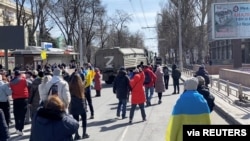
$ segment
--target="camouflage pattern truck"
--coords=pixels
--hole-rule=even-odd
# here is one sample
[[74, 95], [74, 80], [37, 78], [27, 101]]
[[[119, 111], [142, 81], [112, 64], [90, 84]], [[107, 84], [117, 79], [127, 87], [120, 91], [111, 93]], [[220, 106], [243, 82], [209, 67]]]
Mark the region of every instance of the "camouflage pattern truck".
[[118, 71], [120, 67], [125, 67], [127, 70], [134, 69], [142, 62], [145, 64], [148, 64], [147, 55], [145, 54], [147, 54], [145, 49], [133, 48], [123, 48], [115, 47], [113, 48], [106, 48], [98, 49], [95, 55], [95, 67], [98, 67], [100, 70], [103, 76], [102, 78], [106, 83], [107, 84], [111, 84], [116, 76]]

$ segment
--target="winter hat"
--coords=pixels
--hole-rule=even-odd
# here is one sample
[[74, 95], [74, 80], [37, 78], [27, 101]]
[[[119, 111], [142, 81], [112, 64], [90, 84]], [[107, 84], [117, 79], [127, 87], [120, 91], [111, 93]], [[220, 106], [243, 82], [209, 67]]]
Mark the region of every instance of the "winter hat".
[[21, 74], [19, 70], [15, 70], [14, 73], [15, 76], [19, 76]]
[[58, 68], [55, 68], [53, 71], [53, 76], [61, 76], [62, 75], [62, 71]]
[[202, 76], [198, 76], [196, 77], [198, 80], [198, 84], [200, 85], [204, 85], [205, 84], [205, 80]]
[[33, 75], [37, 76], [38, 75], [38, 71], [37, 70], [33, 70], [32, 72], [32, 76]]
[[198, 83], [198, 79], [194, 77], [187, 79], [184, 84], [184, 89], [187, 90], [197, 90]]
[[200, 69], [204, 69], [205, 67], [205, 65], [203, 63], [200, 67]]

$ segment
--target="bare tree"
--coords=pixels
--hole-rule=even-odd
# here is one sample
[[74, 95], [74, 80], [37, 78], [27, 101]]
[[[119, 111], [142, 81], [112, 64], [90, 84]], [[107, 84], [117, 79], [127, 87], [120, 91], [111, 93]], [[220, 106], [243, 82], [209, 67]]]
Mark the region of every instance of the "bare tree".
[[132, 21], [131, 16], [132, 15], [130, 15], [125, 12], [121, 10], [116, 10], [116, 14], [113, 17], [115, 18], [111, 18], [112, 22], [113, 31], [118, 35], [115, 36], [117, 37], [112, 39], [116, 39], [115, 42], [115, 46], [124, 47], [125, 47], [125, 44], [123, 42], [127, 39], [124, 39], [126, 33], [124, 29], [127, 28], [127, 24]]

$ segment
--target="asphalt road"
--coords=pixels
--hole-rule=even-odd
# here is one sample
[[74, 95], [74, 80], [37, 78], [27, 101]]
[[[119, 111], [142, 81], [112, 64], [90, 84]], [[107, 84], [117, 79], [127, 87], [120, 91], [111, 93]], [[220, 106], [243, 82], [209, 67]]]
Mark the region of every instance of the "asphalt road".
[[[115, 94], [112, 93], [111, 85], [107, 85], [103, 84], [103, 88], [101, 93], [101, 97], [94, 97], [96, 92], [92, 89], [93, 102], [95, 113], [95, 119], [88, 119], [87, 123], [88, 125], [87, 132], [91, 137], [83, 140], [90, 141], [165, 141], [165, 133], [168, 121], [172, 111], [174, 105], [179, 96], [180, 95], [170, 95], [173, 91], [172, 80], [170, 79], [169, 89], [163, 94], [162, 103], [158, 105], [158, 100], [157, 93], [154, 94], [152, 101], [152, 106], [146, 108], [147, 121], [143, 122], [141, 116], [139, 109], [136, 110], [134, 117], [133, 124], [129, 124], [129, 119], [117, 119], [116, 114], [117, 100]], [[30, 133], [30, 125], [25, 125], [24, 132], [24, 136], [18, 136], [15, 133], [14, 124], [12, 124], [10, 128], [11, 137], [9, 141], [28, 141]], [[211, 116], [212, 124], [230, 124], [222, 118], [218, 113], [212, 112]], [[128, 103], [127, 110], [127, 116], [129, 115], [130, 103]], [[183, 89], [183, 84], [181, 84], [181, 92]], [[90, 117], [89, 112], [87, 114], [88, 118]], [[81, 126], [79, 130], [81, 134]], [[12, 122], [13, 120], [13, 114], [12, 116]]]

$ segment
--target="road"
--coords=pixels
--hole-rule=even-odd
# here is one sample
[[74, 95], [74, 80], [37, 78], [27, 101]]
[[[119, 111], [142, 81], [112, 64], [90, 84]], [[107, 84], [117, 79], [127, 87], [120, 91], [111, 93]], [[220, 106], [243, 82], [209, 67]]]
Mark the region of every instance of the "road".
[[[107, 85], [103, 84], [103, 87], [101, 97], [94, 97], [96, 92], [92, 89], [93, 102], [95, 113], [95, 119], [88, 119], [87, 132], [91, 137], [83, 140], [90, 141], [99, 141], [103, 140], [108, 141], [160, 141], [164, 141], [166, 127], [174, 105], [179, 96], [180, 95], [170, 95], [173, 91], [172, 80], [170, 79], [169, 89], [163, 94], [162, 103], [158, 105], [158, 100], [157, 93], [154, 93], [152, 100], [152, 106], [146, 108], [147, 121], [143, 122], [141, 116], [139, 109], [136, 110], [132, 124], [128, 124], [129, 120], [128, 118], [124, 119], [117, 119], [116, 114], [117, 100], [115, 95], [112, 91], [111, 85]], [[30, 125], [25, 125], [24, 132], [24, 136], [18, 136], [15, 133], [14, 124], [12, 124], [10, 128], [11, 137], [10, 141], [28, 141], [30, 133]], [[222, 118], [218, 113], [212, 112], [211, 116], [212, 124], [230, 124]], [[127, 110], [127, 116], [129, 115], [130, 103], [128, 103]], [[183, 89], [183, 84], [181, 84], [181, 92]], [[87, 115], [90, 116], [88, 111]], [[13, 121], [13, 114], [12, 119]], [[81, 127], [80, 132], [81, 134]]]

